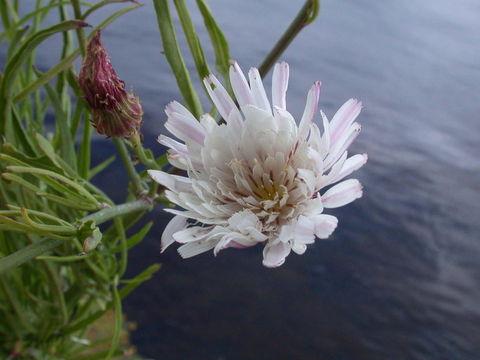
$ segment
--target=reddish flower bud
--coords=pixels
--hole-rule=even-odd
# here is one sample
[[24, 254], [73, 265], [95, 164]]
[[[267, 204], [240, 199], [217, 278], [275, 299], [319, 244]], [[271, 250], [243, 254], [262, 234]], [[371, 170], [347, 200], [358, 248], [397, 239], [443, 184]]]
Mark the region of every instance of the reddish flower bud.
[[124, 82], [119, 79], [111, 64], [108, 54], [104, 48], [100, 36], [100, 31], [97, 31], [88, 44], [86, 54], [84, 58], [78, 80], [80, 87], [85, 95], [85, 99], [90, 106], [93, 114], [92, 123], [99, 133], [112, 137], [128, 138], [139, 130], [142, 123], [142, 119], [143, 111], [138, 98], [135, 94], [126, 92]]

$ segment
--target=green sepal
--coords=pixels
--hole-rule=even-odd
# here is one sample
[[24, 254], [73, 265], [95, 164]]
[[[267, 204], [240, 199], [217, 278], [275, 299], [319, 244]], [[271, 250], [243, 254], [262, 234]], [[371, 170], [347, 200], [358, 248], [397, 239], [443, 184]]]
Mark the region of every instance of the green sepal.
[[97, 247], [100, 242], [102, 238], [102, 234], [100, 230], [96, 224], [94, 220], [88, 220], [79, 224], [77, 232], [77, 236], [82, 244], [84, 253], [87, 253], [93, 250]]

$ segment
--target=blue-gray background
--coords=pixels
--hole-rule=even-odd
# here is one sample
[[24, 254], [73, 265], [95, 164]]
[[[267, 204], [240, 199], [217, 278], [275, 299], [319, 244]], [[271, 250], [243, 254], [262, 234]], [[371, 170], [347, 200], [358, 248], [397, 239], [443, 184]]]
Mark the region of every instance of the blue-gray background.
[[[366, 105], [359, 119], [363, 130], [351, 152], [368, 152], [369, 163], [357, 173], [365, 188], [365, 197], [333, 213], [341, 220], [331, 240], [319, 241], [302, 256], [291, 255], [283, 267], [273, 270], [261, 266], [261, 248], [223, 251], [216, 259], [211, 253], [182, 261], [173, 248], [159, 255], [160, 235], [169, 216], [158, 209], [151, 216], [157, 223], [147, 239], [132, 252], [128, 271], [132, 275], [154, 262], [164, 263], [158, 275], [131, 295], [124, 304], [129, 319], [139, 323], [131, 337], [142, 355], [154, 359], [191, 359], [234, 360], [263, 359], [360, 360], [390, 359], [475, 360], [480, 358], [480, 53], [480, 4], [479, 0], [431, 1], [323, 0], [319, 20], [305, 29], [281, 58], [290, 63], [289, 108], [296, 117], [301, 114], [307, 90], [316, 79], [323, 80], [320, 106], [330, 117], [347, 98], [359, 97]], [[163, 130], [165, 103], [181, 98], [163, 55], [153, 7], [149, 0], [144, 7], [121, 18], [104, 32], [103, 38], [117, 72], [140, 97], [145, 111], [143, 132], [146, 141], [159, 156], [164, 150], [154, 139]], [[231, 55], [245, 69], [259, 64], [304, 2], [271, 0], [255, 1], [210, 0], [211, 8], [230, 42]], [[119, 163], [96, 182], [121, 202], [127, 180]], [[99, 162], [115, 151], [101, 136], [95, 143], [94, 162]], [[40, 66], [49, 67], [58, 57], [47, 45], [39, 55]], [[208, 39], [193, 1], [187, 1], [202, 39]], [[207, 46], [208, 57], [213, 65], [212, 50]], [[90, 19], [95, 25], [100, 16]]]

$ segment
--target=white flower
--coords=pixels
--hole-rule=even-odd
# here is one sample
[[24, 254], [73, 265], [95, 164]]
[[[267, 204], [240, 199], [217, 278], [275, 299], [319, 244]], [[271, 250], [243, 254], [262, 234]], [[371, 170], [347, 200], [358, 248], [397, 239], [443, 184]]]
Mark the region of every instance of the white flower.
[[[158, 141], [169, 148], [169, 161], [174, 166], [187, 171], [188, 177], [172, 175], [161, 171], [149, 170], [150, 177], [166, 187], [166, 198], [185, 210], [164, 209], [176, 215], [167, 226], [162, 237], [162, 251], [175, 241], [183, 245], [177, 250], [184, 259], [212, 249], [215, 254], [226, 248], [243, 248], [264, 243], [263, 264], [269, 268], [282, 265], [290, 251], [303, 255], [308, 244], [314, 243], [315, 237], [327, 239], [337, 226], [337, 218], [323, 213], [324, 208], [333, 208], [345, 205], [362, 196], [362, 187], [357, 179], [349, 179], [331, 187], [367, 162], [366, 154], [347, 157], [347, 149], [360, 132], [360, 125], [354, 121], [361, 111], [361, 102], [351, 98], [339, 109], [330, 122], [322, 112], [323, 134], [313, 121], [316, 114], [321, 82], [314, 83], [308, 94], [304, 112], [298, 126], [292, 116], [286, 109], [286, 96], [289, 74], [288, 63], [282, 62], [275, 65], [272, 86], [272, 109], [257, 69], [249, 69], [249, 83], [236, 63], [230, 67], [230, 80], [238, 106], [213, 74], [203, 80], [209, 94], [225, 123], [219, 124], [207, 113], [199, 121], [181, 104], [172, 101], [165, 109], [168, 119], [165, 126], [180, 142], [162, 135]], [[328, 191], [320, 191], [329, 186]]]

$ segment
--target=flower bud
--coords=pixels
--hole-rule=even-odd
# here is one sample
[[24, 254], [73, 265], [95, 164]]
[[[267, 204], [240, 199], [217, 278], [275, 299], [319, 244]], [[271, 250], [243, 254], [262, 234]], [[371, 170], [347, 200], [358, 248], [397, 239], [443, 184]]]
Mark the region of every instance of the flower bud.
[[139, 130], [142, 123], [142, 119], [143, 111], [138, 98], [134, 93], [128, 93], [125, 89], [125, 84], [117, 75], [111, 64], [108, 54], [104, 48], [100, 36], [100, 31], [97, 31], [88, 44], [86, 54], [82, 64], [78, 80], [80, 87], [85, 95], [85, 99], [90, 106], [92, 111], [92, 122], [98, 133], [113, 137], [128, 138]]

